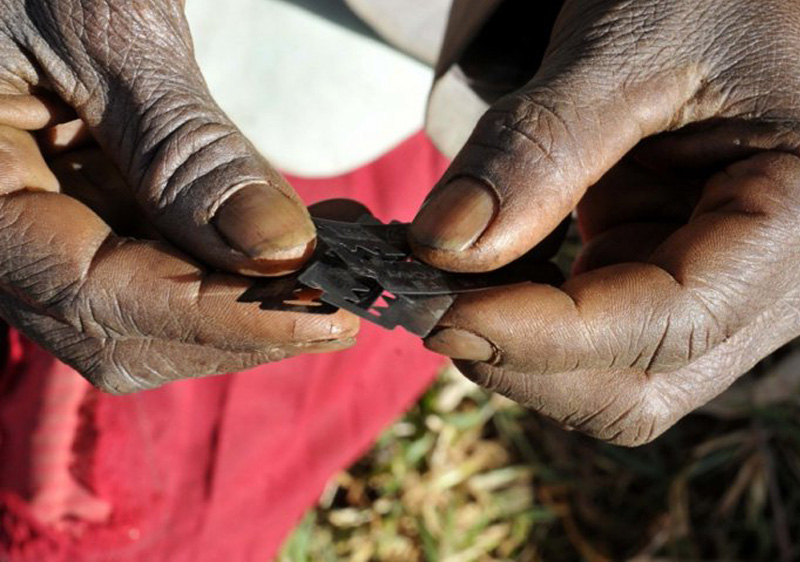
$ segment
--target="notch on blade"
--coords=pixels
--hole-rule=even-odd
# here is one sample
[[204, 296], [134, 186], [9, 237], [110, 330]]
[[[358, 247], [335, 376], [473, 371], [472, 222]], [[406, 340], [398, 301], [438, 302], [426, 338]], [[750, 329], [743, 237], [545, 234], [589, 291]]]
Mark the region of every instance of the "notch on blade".
[[286, 277], [258, 280], [239, 297], [236, 301], [248, 303], [257, 302], [262, 310], [290, 311], [294, 312], [320, 314], [331, 314], [337, 312], [337, 307], [331, 305], [320, 300], [323, 291], [306, 287], [299, 283], [297, 274]]
[[[423, 337], [429, 334], [453, 303], [457, 294], [527, 281], [558, 283], [560, 275], [556, 267], [537, 256], [537, 265], [514, 264], [495, 272], [480, 274], [454, 274], [437, 269], [414, 259], [406, 239], [407, 225], [396, 223], [385, 225], [370, 217], [354, 224], [324, 219], [315, 219], [318, 232], [318, 248], [312, 261], [300, 273], [284, 278], [259, 281], [238, 300], [245, 302], [260, 302], [263, 309], [296, 311], [310, 313], [331, 313], [341, 308], [388, 329], [400, 326], [412, 333]], [[554, 232], [554, 239], [561, 235]]]
[[376, 280], [355, 275], [349, 270], [340, 268], [326, 260], [321, 260], [308, 267], [300, 276], [299, 280], [302, 284], [323, 290], [320, 300], [327, 304], [350, 311], [360, 317], [388, 329], [393, 329], [400, 326], [412, 333], [424, 337], [433, 329], [455, 300], [453, 295], [413, 295], [392, 294], [386, 291]]

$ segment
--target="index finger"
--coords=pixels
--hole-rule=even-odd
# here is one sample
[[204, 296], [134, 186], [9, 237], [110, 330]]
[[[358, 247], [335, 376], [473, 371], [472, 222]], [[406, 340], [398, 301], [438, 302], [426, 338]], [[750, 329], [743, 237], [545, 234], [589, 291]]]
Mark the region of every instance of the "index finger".
[[252, 280], [208, 270], [165, 243], [119, 238], [94, 213], [80, 203], [65, 195], [39, 192], [21, 192], [0, 198], [0, 252], [4, 257], [4, 269], [0, 273], [0, 281], [25, 295], [28, 301], [68, 321], [90, 336], [99, 338], [128, 337], [152, 337], [239, 351], [284, 344], [348, 338], [355, 334], [358, 324], [356, 318], [343, 312], [331, 315], [313, 315], [279, 311], [263, 311], [254, 303], [238, 302], [238, 298], [252, 284]]
[[660, 245], [645, 263], [629, 263], [606, 267], [576, 276], [560, 288], [526, 285], [462, 297], [441, 324], [445, 328], [426, 342], [430, 348], [453, 357], [484, 362], [525, 373], [543, 374], [586, 369], [631, 368], [642, 374], [674, 371], [700, 358], [753, 321], [768, 308], [795, 291], [800, 233], [795, 219], [800, 181], [800, 159], [784, 154], [762, 154], [732, 166], [709, 181], [692, 219]]

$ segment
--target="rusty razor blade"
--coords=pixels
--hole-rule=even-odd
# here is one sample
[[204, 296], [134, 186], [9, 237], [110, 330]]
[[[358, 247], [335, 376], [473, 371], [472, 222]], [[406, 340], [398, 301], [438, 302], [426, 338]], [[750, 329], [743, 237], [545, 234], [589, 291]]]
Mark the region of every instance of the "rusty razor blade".
[[[390, 330], [399, 326], [421, 337], [428, 335], [451, 306], [459, 294], [524, 282], [559, 283], [562, 278], [558, 268], [543, 257], [532, 256], [493, 272], [480, 274], [455, 274], [435, 268], [413, 258], [407, 240], [408, 225], [400, 223], [383, 224], [371, 217], [366, 217], [358, 222], [342, 222], [325, 219], [314, 219], [318, 235], [318, 247], [310, 262], [298, 273], [283, 278], [259, 280], [238, 299], [242, 302], [258, 302], [264, 310], [282, 310], [321, 314], [330, 314], [341, 308]], [[550, 253], [555, 241], [557, 250], [566, 229], [566, 223], [534, 252], [541, 254]]]

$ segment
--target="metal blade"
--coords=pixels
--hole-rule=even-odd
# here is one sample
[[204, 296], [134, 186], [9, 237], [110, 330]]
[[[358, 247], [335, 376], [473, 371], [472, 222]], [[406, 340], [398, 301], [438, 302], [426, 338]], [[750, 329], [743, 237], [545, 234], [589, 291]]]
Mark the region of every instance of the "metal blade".
[[286, 311], [293, 312], [319, 314], [331, 314], [336, 312], [337, 308], [316, 298], [310, 300], [298, 294], [304, 287], [298, 280], [297, 274], [287, 277], [271, 279], [258, 280], [239, 297], [236, 301], [247, 303], [259, 303], [262, 310]]
[[[529, 281], [556, 284], [562, 279], [560, 273], [553, 263], [538, 260], [516, 263], [491, 273], [475, 274], [456, 274], [443, 271], [413, 259], [406, 238], [408, 225], [397, 223], [385, 225], [371, 219], [353, 223], [315, 219], [319, 242], [318, 249], [308, 266], [301, 273], [285, 278], [259, 281], [239, 298], [244, 302], [260, 302], [263, 309], [288, 310], [311, 313], [329, 313], [341, 308], [388, 329], [402, 327], [412, 333], [423, 337], [429, 334], [454, 302], [457, 294]], [[320, 294], [297, 293], [300, 286], [318, 290]]]

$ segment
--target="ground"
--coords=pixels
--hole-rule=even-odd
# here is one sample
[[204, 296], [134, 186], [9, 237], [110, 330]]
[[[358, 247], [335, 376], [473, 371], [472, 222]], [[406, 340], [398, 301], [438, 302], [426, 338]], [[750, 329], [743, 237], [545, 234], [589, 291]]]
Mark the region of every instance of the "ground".
[[800, 554], [800, 358], [791, 346], [767, 360], [720, 400], [684, 420], [654, 443], [634, 450], [611, 446], [559, 428], [499, 396], [487, 394], [464, 379], [453, 368], [447, 370], [411, 411], [384, 433], [373, 449], [350, 469], [332, 480], [316, 509], [307, 515], [283, 548], [280, 561], [429, 561], [456, 562], [506, 560], [558, 562], [572, 560], [795, 560]]

